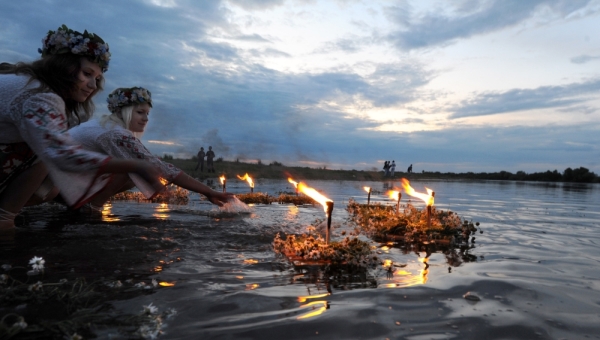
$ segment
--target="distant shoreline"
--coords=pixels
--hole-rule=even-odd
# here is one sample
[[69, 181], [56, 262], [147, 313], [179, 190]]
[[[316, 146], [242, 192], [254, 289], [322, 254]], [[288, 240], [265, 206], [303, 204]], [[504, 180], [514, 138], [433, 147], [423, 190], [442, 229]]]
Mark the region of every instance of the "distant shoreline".
[[166, 156], [163, 160], [173, 164], [191, 176], [202, 180], [213, 177], [218, 177], [223, 174], [228, 178], [235, 178], [237, 174], [242, 176], [247, 172], [251, 178], [280, 179], [285, 179], [289, 177], [301, 180], [336, 180], [359, 181], [385, 181], [405, 177], [409, 179], [455, 179], [478, 180], [500, 180], [523, 181], [554, 182], [600, 183], [600, 177], [587, 169], [582, 167], [574, 169], [568, 168], [561, 172], [556, 170], [536, 173], [526, 173], [522, 171], [515, 173], [504, 171], [489, 173], [452, 173], [430, 172], [425, 171], [409, 173], [403, 172], [396, 172], [393, 178], [384, 176], [383, 171], [353, 170], [336, 170], [321, 168], [297, 167], [289, 167], [277, 162], [269, 164], [249, 163], [238, 161], [216, 160], [214, 164], [215, 173], [206, 173], [206, 165], [203, 173], [195, 169], [197, 163], [195, 159], [173, 159]]

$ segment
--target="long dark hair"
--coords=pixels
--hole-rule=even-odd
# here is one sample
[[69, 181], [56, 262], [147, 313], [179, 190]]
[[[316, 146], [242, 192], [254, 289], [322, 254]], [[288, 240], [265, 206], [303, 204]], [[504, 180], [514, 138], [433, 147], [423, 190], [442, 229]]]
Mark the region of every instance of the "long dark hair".
[[66, 108], [67, 120], [71, 120], [72, 115], [76, 116], [79, 121], [81, 120], [80, 114], [85, 113], [86, 117], [90, 118], [95, 110], [95, 106], [92, 100], [96, 93], [103, 89], [104, 81], [103, 77], [96, 82], [97, 87], [86, 100], [82, 103], [74, 101], [71, 97], [71, 91], [77, 87], [78, 77], [81, 67], [81, 59], [86, 57], [69, 53], [50, 55], [29, 63], [20, 62], [15, 64], [5, 63], [0, 63], [0, 74], [24, 74], [40, 82], [40, 86], [38, 89], [40, 92], [50, 90], [60, 96], [65, 102]]

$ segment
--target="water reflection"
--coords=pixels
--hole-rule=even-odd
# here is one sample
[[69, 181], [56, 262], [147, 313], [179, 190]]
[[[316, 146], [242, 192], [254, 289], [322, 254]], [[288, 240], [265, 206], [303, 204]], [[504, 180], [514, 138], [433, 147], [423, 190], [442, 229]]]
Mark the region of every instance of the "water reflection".
[[[166, 336], [170, 338], [246, 338], [250, 339], [311, 338], [319, 330], [319, 337], [340, 338], [490, 338], [489, 334], [504, 332], [504, 338], [580, 338], [597, 330], [598, 317], [594, 313], [599, 299], [597, 279], [590, 270], [600, 261], [598, 228], [600, 197], [600, 185], [547, 184], [482, 181], [415, 181], [418, 185], [435, 187], [438, 206], [458, 212], [461, 217], [481, 222], [486, 232], [473, 243], [444, 248], [438, 245], [383, 243], [377, 248], [392, 269], [389, 277], [385, 271], [378, 272], [373, 286], [369, 277], [351, 273], [343, 277], [333, 275], [322, 268], [295, 267], [275, 261], [271, 243], [276, 232], [299, 231], [324, 215], [319, 207], [298, 207], [290, 205], [255, 206], [256, 214], [216, 219], [203, 215], [183, 213], [174, 206], [117, 202], [107, 207], [100, 224], [98, 217], [91, 223], [81, 216], [42, 207], [26, 211], [21, 218], [15, 248], [0, 247], [0, 263], [26, 266], [32, 255], [47, 257], [49, 268], [41, 280], [56, 282], [66, 275], [95, 279], [101, 277], [137, 283], [155, 278], [159, 286], [154, 290], [140, 289], [138, 298], [127, 296], [115, 303], [115, 310], [120, 311], [152, 303], [161, 309], [176, 308], [181, 314], [170, 321]], [[382, 188], [382, 182], [315, 182], [311, 184], [328, 193], [336, 202], [333, 223], [343, 227], [346, 211], [342, 208], [350, 196], [366, 204], [363, 186]], [[260, 184], [272, 193], [287, 187], [284, 181]], [[482, 299], [476, 304], [461, 298], [468, 290], [477, 293]], [[212, 207], [204, 201], [194, 201], [198, 210], [207, 211]], [[51, 220], [62, 228], [53, 230], [47, 228]], [[105, 218], [120, 218], [119, 223], [106, 223]], [[371, 202], [384, 199], [377, 194], [371, 196]], [[508, 330], [523, 331], [525, 335], [512, 334]], [[159, 289], [172, 287], [180, 280], [177, 289]]]
[[101, 214], [102, 216], [102, 221], [105, 222], [114, 222], [119, 221], [121, 220], [117, 216], [112, 214], [112, 204], [110, 203], [105, 203], [102, 208]]
[[152, 216], [157, 218], [161, 220], [167, 220], [170, 216], [169, 212], [170, 212], [169, 206], [165, 203], [162, 203], [155, 207], [155, 212]]
[[308, 308], [312, 309], [311, 311], [301, 315], [297, 317], [298, 320], [311, 318], [319, 315], [323, 313], [328, 309], [329, 309], [329, 306], [327, 301], [314, 301], [307, 304], [300, 306], [300, 308], [304, 309]]

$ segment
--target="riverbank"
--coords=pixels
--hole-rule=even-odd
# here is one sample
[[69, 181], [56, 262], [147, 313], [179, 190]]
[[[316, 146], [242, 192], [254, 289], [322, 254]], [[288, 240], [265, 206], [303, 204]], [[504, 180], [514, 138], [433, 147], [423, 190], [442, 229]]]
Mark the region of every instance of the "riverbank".
[[307, 180], [335, 180], [358, 181], [380, 181], [392, 179], [399, 179], [403, 177], [416, 180], [437, 179], [500, 180], [558, 182], [599, 183], [600, 179], [596, 174], [583, 167], [574, 169], [568, 168], [561, 173], [556, 170], [536, 173], [526, 173], [522, 171], [515, 173], [504, 171], [489, 173], [453, 173], [429, 172], [425, 171], [412, 173], [396, 172], [393, 177], [385, 177], [383, 171], [353, 170], [336, 170], [323, 168], [293, 167], [283, 165], [279, 163], [267, 164], [220, 160], [214, 163], [215, 173], [202, 172], [195, 169], [197, 162], [192, 159], [163, 159], [178, 167], [191, 176], [202, 180], [217, 176], [224, 175], [228, 178], [234, 178], [238, 175], [243, 176], [246, 172], [251, 178], [276, 179], [284, 179], [291, 178]]

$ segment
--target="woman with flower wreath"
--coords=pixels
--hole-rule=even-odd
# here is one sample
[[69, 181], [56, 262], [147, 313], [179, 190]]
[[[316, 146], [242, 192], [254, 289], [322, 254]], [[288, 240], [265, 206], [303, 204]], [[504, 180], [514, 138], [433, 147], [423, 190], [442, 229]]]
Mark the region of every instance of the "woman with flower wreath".
[[103, 74], [107, 71], [110, 58], [109, 47], [100, 37], [92, 33], [74, 31], [63, 25], [55, 31], [49, 31], [43, 40], [43, 48], [39, 49], [40, 59], [30, 63], [0, 64], [0, 166], [0, 230], [14, 230], [14, 218], [23, 206], [42, 202], [53, 198], [59, 190], [64, 201], [75, 209], [89, 201], [110, 182], [111, 173], [136, 173], [145, 179], [156, 191], [164, 188], [158, 179], [159, 173], [148, 162], [114, 159], [103, 154], [85, 150], [65, 132], [83, 116], [90, 117], [95, 109], [91, 98], [103, 87]]
[[[211, 203], [221, 206], [234, 196], [232, 194], [215, 191], [190, 176], [170, 163], [164, 162], [152, 154], [139, 140], [147, 125], [152, 104], [151, 92], [141, 87], [133, 87], [131, 88], [117, 88], [107, 97], [108, 107], [111, 114], [103, 116], [98, 120], [91, 120], [75, 127], [70, 131], [70, 135], [86, 149], [105, 154], [116, 158], [131, 159], [141, 159], [147, 161], [160, 170], [162, 178], [171, 183], [206, 196]], [[156, 193], [153, 189], [145, 180], [134, 174], [125, 175], [119, 174], [111, 184], [101, 193], [90, 202], [94, 206], [100, 206], [114, 194], [131, 188], [135, 185], [146, 197], [150, 198]]]

